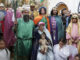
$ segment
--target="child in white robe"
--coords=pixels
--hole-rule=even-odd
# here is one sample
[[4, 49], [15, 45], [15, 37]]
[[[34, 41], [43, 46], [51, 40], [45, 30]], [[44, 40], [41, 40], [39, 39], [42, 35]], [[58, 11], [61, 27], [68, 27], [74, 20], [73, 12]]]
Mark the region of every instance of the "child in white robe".
[[2, 39], [3, 39], [1, 35], [0, 37], [0, 60], [10, 60], [10, 51], [5, 47], [5, 43], [4, 42]]
[[69, 56], [73, 55], [73, 56], [77, 54], [78, 52], [76, 49], [78, 48], [73, 49], [75, 50], [70, 50], [74, 47], [67, 45], [66, 44], [66, 40], [62, 39], [58, 42], [60, 43], [56, 45], [54, 45], [54, 56], [55, 60], [66, 60], [70, 57]]

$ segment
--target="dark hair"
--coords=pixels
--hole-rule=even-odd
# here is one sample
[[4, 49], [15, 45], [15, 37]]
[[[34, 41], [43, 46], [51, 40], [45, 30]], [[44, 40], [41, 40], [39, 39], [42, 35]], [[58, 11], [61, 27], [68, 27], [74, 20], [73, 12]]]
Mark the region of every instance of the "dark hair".
[[3, 33], [0, 33], [0, 41], [3, 40]]
[[80, 54], [78, 54], [74, 57], [79, 57], [79, 60], [80, 60]]
[[45, 12], [45, 15], [47, 11], [45, 7], [41, 7], [39, 10], [39, 13], [41, 16], [42, 12], [41, 14], [43, 8]]
[[[53, 10], [52, 8], [50, 15], [51, 14], [52, 17], [54, 15]], [[57, 13], [56, 15], [58, 15], [58, 10]]]
[[62, 17], [64, 15], [63, 11], [68, 9], [64, 8], [61, 10]]
[[46, 38], [46, 33], [44, 31], [41, 35], [42, 36], [44, 34]]
[[65, 30], [63, 35], [65, 35], [61, 38], [60, 38], [59, 42], [63, 42], [65, 45], [67, 43], [66, 36], [66, 32]]
[[67, 42], [66, 37], [66, 33], [64, 33], [64, 38], [62, 38], [58, 41], [63, 43], [66, 44]]

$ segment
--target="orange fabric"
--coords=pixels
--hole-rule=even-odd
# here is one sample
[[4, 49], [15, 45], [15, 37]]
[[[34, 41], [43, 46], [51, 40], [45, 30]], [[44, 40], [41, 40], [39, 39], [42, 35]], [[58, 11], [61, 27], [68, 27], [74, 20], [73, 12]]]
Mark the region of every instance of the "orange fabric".
[[[43, 17], [44, 16], [41, 15], [37, 16], [34, 20], [34, 24], [37, 25], [38, 23]], [[47, 26], [48, 24], [47, 28], [49, 31], [50, 33], [50, 26], [49, 19], [50, 18], [46, 17], [47, 21]]]

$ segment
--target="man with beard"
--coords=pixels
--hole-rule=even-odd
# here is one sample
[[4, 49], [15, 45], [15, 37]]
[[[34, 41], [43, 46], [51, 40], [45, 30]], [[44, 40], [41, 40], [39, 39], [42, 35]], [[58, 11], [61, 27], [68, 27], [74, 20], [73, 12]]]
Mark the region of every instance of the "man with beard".
[[22, 12], [23, 16], [24, 17], [17, 20], [17, 26], [18, 24], [17, 28], [18, 26], [17, 31], [17, 40], [15, 44], [15, 60], [30, 60], [31, 56], [30, 58], [31, 54], [32, 46], [32, 38], [33, 38], [32, 34], [34, 25], [33, 21], [29, 19], [29, 13], [30, 9], [29, 5], [23, 5], [23, 7], [21, 8], [23, 8]]
[[58, 17], [58, 12], [56, 8], [57, 7], [54, 7], [51, 12], [51, 16], [49, 16], [50, 22], [50, 29], [51, 35], [53, 42], [54, 46], [55, 44], [59, 44], [58, 43], [61, 37], [62, 39], [64, 36], [64, 29], [61, 17], [59, 15]]

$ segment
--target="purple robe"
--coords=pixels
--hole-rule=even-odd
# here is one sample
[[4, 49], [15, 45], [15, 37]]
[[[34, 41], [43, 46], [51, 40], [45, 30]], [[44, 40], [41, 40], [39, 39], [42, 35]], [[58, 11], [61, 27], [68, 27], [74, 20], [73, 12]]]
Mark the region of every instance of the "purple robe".
[[7, 12], [4, 23], [4, 40], [6, 44], [6, 48], [7, 47], [13, 46], [16, 40], [15, 37], [13, 30], [14, 22], [12, 21], [13, 13], [15, 13], [11, 10], [7, 10]]
[[55, 17], [51, 16], [53, 17], [50, 16], [49, 18], [50, 22], [50, 27], [52, 40], [54, 45], [57, 44], [58, 44], [58, 30], [56, 22]]

